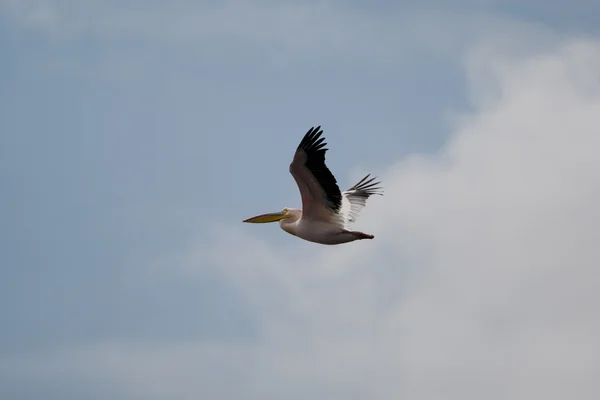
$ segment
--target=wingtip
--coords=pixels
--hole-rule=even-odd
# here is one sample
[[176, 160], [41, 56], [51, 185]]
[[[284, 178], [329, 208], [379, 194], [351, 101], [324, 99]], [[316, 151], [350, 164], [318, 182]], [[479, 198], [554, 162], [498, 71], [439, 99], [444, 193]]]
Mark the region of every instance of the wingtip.
[[317, 151], [321, 151], [325, 152], [329, 149], [326, 148], [327, 144], [324, 137], [322, 136], [323, 132], [320, 125], [319, 126], [310, 128], [305, 135], [298, 146], [297, 151], [302, 149], [306, 151], [312, 150]]

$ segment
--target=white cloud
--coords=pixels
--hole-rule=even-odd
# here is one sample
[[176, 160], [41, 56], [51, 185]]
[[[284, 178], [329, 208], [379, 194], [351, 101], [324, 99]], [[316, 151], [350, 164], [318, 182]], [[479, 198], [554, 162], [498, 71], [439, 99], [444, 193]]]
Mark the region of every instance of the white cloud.
[[[578, 41], [551, 51], [523, 57], [498, 59], [487, 51], [474, 52], [467, 65], [477, 102], [473, 114], [463, 117], [441, 154], [401, 160], [384, 175], [386, 197], [372, 200], [360, 222], [361, 229], [375, 234], [376, 240], [335, 247], [321, 247], [289, 237], [289, 245], [276, 248], [262, 240], [257, 227], [244, 226], [224, 230], [208, 248], [202, 243], [187, 257], [187, 280], [213, 265], [246, 297], [263, 329], [258, 341], [245, 343], [206, 342], [192, 343], [107, 343], [65, 350], [55, 354], [1, 362], [1, 375], [51, 377], [65, 382], [78, 377], [89, 386], [116, 386], [124, 398], [134, 394], [146, 398], [294, 398], [527, 399], [594, 399], [600, 396], [600, 317], [597, 306], [600, 302], [600, 208], [600, 134], [600, 43]], [[51, 365], [66, 366], [62, 371], [48, 371]]]
[[454, 66], [474, 44], [483, 41], [497, 49], [501, 47], [514, 49], [516, 41], [525, 51], [542, 48], [561, 36], [540, 25], [508, 18], [493, 12], [478, 12], [468, 4], [458, 7], [413, 7], [407, 5], [384, 11], [374, 4], [365, 9], [344, 2], [316, 1], [253, 1], [201, 2], [186, 0], [176, 2], [93, 0], [84, 1], [62, 0], [0, 0], [0, 13], [11, 29], [18, 26], [16, 38], [27, 32], [45, 38], [44, 44], [54, 51], [37, 53], [40, 59], [33, 63], [37, 69], [63, 72], [67, 74], [129, 82], [150, 77], [162, 79], [165, 71], [185, 65], [196, 71], [200, 65], [235, 65], [241, 68], [269, 67], [287, 74], [317, 70], [322, 66], [338, 65], [342, 68], [359, 63], [377, 70], [400, 71], [402, 66], [422, 62], [424, 58], [435, 58], [439, 64]]
[[170, 46], [178, 43], [194, 47], [200, 56], [208, 51], [226, 53], [232, 51], [230, 46], [246, 49], [250, 47], [268, 51], [272, 57], [296, 55], [301, 59], [308, 53], [335, 58], [342, 56], [362, 59], [401, 60], [406, 51], [421, 49], [442, 53], [446, 56], [462, 55], [463, 50], [475, 40], [500, 33], [504, 37], [532, 37], [532, 33], [541, 32], [548, 38], [548, 30], [532, 24], [506, 19], [493, 14], [473, 12], [470, 6], [457, 11], [445, 6], [435, 11], [424, 11], [418, 8], [409, 7], [383, 11], [374, 6], [368, 11], [349, 5], [326, 1], [231, 1], [214, 3], [193, 1], [161, 2], [136, 1], [126, 2], [94, 0], [82, 1], [56, 0], [0, 0], [0, 10], [18, 25], [46, 33], [50, 38], [78, 42], [93, 38], [95, 44], [108, 41], [114, 45], [131, 40], [138, 45], [132, 49], [142, 48], [145, 41], [155, 48], [161, 43]]

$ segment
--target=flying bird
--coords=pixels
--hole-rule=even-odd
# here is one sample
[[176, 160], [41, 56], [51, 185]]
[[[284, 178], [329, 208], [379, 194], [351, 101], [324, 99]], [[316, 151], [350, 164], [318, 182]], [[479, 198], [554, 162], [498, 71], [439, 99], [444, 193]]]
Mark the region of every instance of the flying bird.
[[297, 148], [289, 169], [299, 188], [302, 201], [302, 210], [291, 208], [285, 208], [280, 212], [265, 214], [250, 218], [243, 221], [249, 223], [267, 223], [279, 221], [280, 227], [286, 232], [308, 241], [328, 245], [340, 244], [365, 239], [373, 239], [375, 236], [361, 232], [349, 230], [349, 225], [356, 220], [361, 210], [365, 207], [367, 199], [372, 195], [382, 195], [382, 189], [376, 179], [369, 174], [348, 190], [341, 192], [333, 175], [325, 164], [326, 143], [320, 126], [312, 128], [307, 132]]

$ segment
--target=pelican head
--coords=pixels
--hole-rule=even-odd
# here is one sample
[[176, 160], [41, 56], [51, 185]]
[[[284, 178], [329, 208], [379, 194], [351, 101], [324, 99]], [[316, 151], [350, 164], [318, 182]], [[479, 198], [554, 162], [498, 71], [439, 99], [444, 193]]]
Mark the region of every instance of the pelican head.
[[259, 215], [245, 220], [242, 222], [253, 223], [268, 223], [275, 222], [290, 218], [296, 218], [296, 216], [292, 209], [284, 208], [281, 212], [270, 213]]

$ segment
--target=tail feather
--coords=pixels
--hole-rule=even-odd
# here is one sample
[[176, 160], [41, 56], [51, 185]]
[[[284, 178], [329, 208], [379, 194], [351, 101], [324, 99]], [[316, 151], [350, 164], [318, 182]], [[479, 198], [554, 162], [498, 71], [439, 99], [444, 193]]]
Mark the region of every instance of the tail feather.
[[367, 239], [374, 239], [374, 235], [368, 234], [362, 232], [356, 231], [351, 231], [352, 234], [357, 237], [358, 240]]

